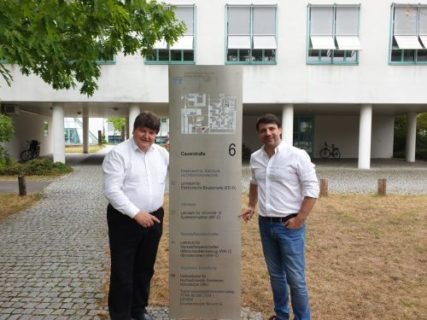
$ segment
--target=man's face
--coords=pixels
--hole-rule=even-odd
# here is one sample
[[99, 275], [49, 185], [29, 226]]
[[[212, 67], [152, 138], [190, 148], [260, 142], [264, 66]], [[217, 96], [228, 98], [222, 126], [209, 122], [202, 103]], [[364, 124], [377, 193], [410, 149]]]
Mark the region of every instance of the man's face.
[[282, 129], [277, 126], [277, 124], [273, 123], [260, 123], [259, 126], [258, 131], [258, 135], [261, 142], [268, 148], [275, 148], [279, 145], [281, 141], [281, 137]]
[[133, 137], [135, 142], [140, 149], [144, 151], [147, 151], [154, 142], [157, 135], [156, 131], [153, 130], [146, 127], [137, 127], [133, 132]]

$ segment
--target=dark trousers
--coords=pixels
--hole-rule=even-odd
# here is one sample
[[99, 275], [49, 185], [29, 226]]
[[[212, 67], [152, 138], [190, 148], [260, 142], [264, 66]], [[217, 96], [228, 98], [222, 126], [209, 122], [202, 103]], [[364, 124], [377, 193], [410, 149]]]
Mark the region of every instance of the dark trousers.
[[150, 287], [150, 282], [154, 272], [154, 268], [159, 242], [162, 234], [163, 220], [164, 213], [163, 208], [151, 213], [157, 217], [161, 222], [149, 228], [142, 228], [136, 221], [116, 210], [110, 205], [108, 205], [107, 212], [107, 216], [111, 258], [111, 272], [108, 302], [111, 320], [128, 320], [133, 317], [144, 312], [148, 302]]

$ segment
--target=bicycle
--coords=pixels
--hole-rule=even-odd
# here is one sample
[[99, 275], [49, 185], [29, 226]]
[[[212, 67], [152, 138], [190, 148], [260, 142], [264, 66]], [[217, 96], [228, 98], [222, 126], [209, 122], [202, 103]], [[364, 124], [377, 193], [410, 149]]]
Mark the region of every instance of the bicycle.
[[39, 157], [40, 153], [40, 142], [36, 140], [30, 140], [32, 141], [27, 141], [28, 147], [29, 148], [25, 150], [20, 153], [20, 157], [21, 161], [25, 162], [36, 158]]
[[328, 142], [324, 142], [324, 146], [320, 151], [320, 157], [323, 159], [331, 158], [334, 159], [339, 159], [341, 158], [341, 154], [338, 147], [337, 147], [333, 144], [332, 143], [330, 148], [327, 143]]

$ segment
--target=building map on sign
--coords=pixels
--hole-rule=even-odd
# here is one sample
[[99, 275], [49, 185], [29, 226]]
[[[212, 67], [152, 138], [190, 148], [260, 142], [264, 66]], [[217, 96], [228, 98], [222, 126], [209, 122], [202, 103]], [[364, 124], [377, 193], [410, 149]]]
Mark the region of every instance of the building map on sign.
[[205, 93], [190, 93], [181, 97], [183, 104], [181, 108], [181, 134], [231, 134], [235, 132], [236, 126], [236, 109], [237, 99], [236, 97], [223, 94], [213, 97]]

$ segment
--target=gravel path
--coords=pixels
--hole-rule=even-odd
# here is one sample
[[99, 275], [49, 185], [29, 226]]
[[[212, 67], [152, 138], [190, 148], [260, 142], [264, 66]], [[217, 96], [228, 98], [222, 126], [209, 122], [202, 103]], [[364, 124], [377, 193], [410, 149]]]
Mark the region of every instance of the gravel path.
[[[385, 165], [378, 167], [374, 167], [369, 170], [360, 170], [356, 168], [352, 168], [347, 166], [337, 167], [333, 167], [329, 165], [319, 164], [316, 167], [318, 178], [324, 178], [328, 179], [329, 193], [349, 193], [368, 194], [377, 192], [377, 180], [383, 178], [387, 179], [387, 194], [409, 194], [416, 195], [427, 194], [427, 166], [400, 166], [400, 167]], [[248, 187], [250, 179], [250, 170], [247, 164], [242, 170], [242, 188], [243, 192], [248, 192]]]

